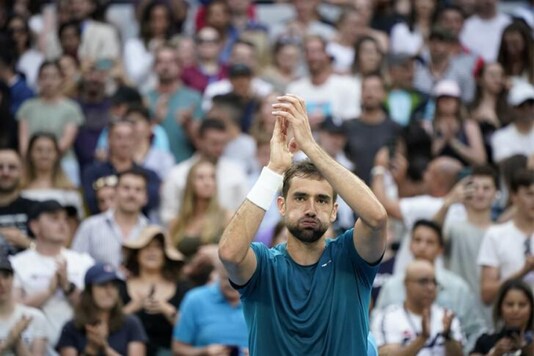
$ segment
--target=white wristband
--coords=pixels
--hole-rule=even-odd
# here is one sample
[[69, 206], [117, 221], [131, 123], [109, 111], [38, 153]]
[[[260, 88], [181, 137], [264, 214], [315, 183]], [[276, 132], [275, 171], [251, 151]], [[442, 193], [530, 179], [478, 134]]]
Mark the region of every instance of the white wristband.
[[271, 205], [272, 201], [274, 197], [278, 192], [282, 185], [283, 180], [283, 176], [277, 173], [266, 167], [264, 167], [258, 179], [248, 194], [247, 199], [259, 207], [266, 211], [268, 210]]

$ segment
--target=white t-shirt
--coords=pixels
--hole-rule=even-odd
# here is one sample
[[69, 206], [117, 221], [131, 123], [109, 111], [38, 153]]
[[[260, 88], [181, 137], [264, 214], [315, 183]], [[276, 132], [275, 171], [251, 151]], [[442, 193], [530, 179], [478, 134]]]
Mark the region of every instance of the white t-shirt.
[[477, 15], [473, 15], [465, 21], [460, 37], [461, 43], [474, 53], [481, 56], [485, 62], [494, 62], [496, 61], [502, 33], [504, 29], [511, 21], [510, 16], [500, 13], [491, 19], [482, 19]]
[[419, 54], [422, 49], [424, 44], [424, 40], [421, 32], [415, 29], [411, 32], [407, 24], [403, 22], [400, 22], [392, 27], [391, 33], [390, 50], [395, 53], [406, 53], [411, 55], [415, 55]]
[[[520, 270], [523, 266], [525, 262], [525, 244], [530, 242], [530, 251], [534, 254], [534, 236], [528, 236], [517, 228], [512, 220], [505, 223], [490, 227], [485, 234], [479, 253], [477, 262], [479, 266], [488, 266], [498, 268], [501, 280], [504, 280]], [[534, 272], [531, 272], [522, 279], [534, 288]]]
[[516, 154], [522, 154], [528, 156], [534, 154], [534, 126], [527, 135], [519, 132], [514, 124], [509, 125], [496, 131], [493, 135], [491, 141], [494, 160], [498, 162]]
[[[51, 280], [57, 269], [56, 264], [57, 258], [65, 258], [67, 266], [67, 272], [69, 281], [75, 284], [77, 288], [83, 289], [85, 273], [94, 263], [93, 259], [89, 255], [76, 252], [67, 249], [63, 249], [58, 257], [45, 256], [38, 253], [35, 250], [29, 249], [10, 258], [15, 273], [14, 287], [22, 290], [25, 295], [33, 295], [45, 291], [49, 286]], [[42, 305], [41, 310], [44, 314], [47, 320], [47, 326], [50, 344], [55, 345], [60, 332], [65, 322], [72, 318], [73, 312], [72, 307], [62, 291], [58, 288], [55, 294]]]
[[[392, 305], [385, 309], [377, 312], [373, 318], [371, 324], [371, 331], [376, 340], [377, 346], [379, 347], [389, 344], [394, 344], [407, 345], [413, 341], [422, 330], [422, 317], [412, 313], [407, 310], [401, 305]], [[445, 310], [434, 303], [431, 308], [430, 335], [423, 348], [417, 355], [420, 356], [434, 356], [445, 355], [444, 339], [440, 334], [443, 330], [443, 325], [442, 321]], [[451, 338], [463, 344], [463, 337], [461, 328], [458, 319], [454, 318], [451, 325]]]
[[[35, 308], [34, 308], [20, 304], [16, 304], [14, 310], [10, 316], [4, 319], [0, 318], [0, 340], [2, 341], [6, 340], [11, 330], [19, 321], [24, 316], [31, 317], [31, 320], [28, 326], [22, 333], [21, 338], [25, 345], [29, 348], [34, 340], [39, 339], [48, 339], [47, 324], [45, 317], [42, 312]], [[1, 354], [4, 356], [9, 356], [16, 355], [11, 351], [7, 351]]]
[[330, 42], [327, 46], [326, 50], [329, 55], [333, 57], [333, 61], [332, 65], [334, 70], [339, 73], [346, 73], [350, 72], [354, 61], [355, 52], [354, 47], [350, 47], [344, 46], [336, 42]]
[[309, 77], [302, 78], [289, 84], [287, 88], [287, 92], [300, 96], [306, 101], [306, 108], [309, 115], [317, 111], [326, 116], [330, 115], [336, 118], [347, 120], [359, 117], [361, 110], [360, 106], [361, 98], [361, 85], [353, 78], [336, 74], [332, 74], [322, 85], [314, 85], [311, 81]]

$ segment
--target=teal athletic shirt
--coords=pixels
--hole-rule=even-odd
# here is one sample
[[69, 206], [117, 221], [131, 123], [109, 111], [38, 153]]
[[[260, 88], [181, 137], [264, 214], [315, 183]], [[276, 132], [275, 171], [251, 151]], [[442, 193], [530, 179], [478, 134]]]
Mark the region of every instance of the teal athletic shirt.
[[325, 250], [317, 263], [310, 266], [302, 266], [293, 261], [286, 249], [286, 244], [282, 244], [270, 249], [260, 243], [252, 243], [251, 246], [257, 257], [257, 269], [245, 286], [234, 286], [240, 291], [245, 318], [249, 331], [249, 347], [251, 356], [294, 356], [298, 355], [315, 356], [334, 356], [367, 355], [368, 317], [371, 288], [379, 263], [371, 265], [359, 256], [353, 244], [353, 228], [334, 239], [327, 239]]

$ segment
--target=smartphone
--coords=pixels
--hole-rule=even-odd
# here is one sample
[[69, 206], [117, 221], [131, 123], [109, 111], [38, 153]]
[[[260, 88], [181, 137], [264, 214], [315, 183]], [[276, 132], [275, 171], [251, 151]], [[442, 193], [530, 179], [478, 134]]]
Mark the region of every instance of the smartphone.
[[513, 339], [515, 339], [519, 337], [521, 333], [521, 332], [520, 328], [516, 327], [504, 327], [502, 331], [502, 335], [503, 337], [507, 337]]

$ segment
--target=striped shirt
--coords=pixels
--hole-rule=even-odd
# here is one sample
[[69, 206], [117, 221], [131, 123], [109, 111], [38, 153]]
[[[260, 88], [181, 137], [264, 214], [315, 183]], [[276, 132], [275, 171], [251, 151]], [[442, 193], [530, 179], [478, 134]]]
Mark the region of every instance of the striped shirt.
[[118, 268], [122, 261], [122, 242], [129, 241], [136, 239], [143, 228], [149, 224], [148, 219], [140, 213], [136, 224], [127, 236], [124, 236], [118, 223], [116, 222], [113, 210], [109, 210], [100, 214], [87, 218], [80, 226], [77, 231], [73, 241], [72, 248], [75, 251], [88, 253], [96, 262], [108, 263]]

